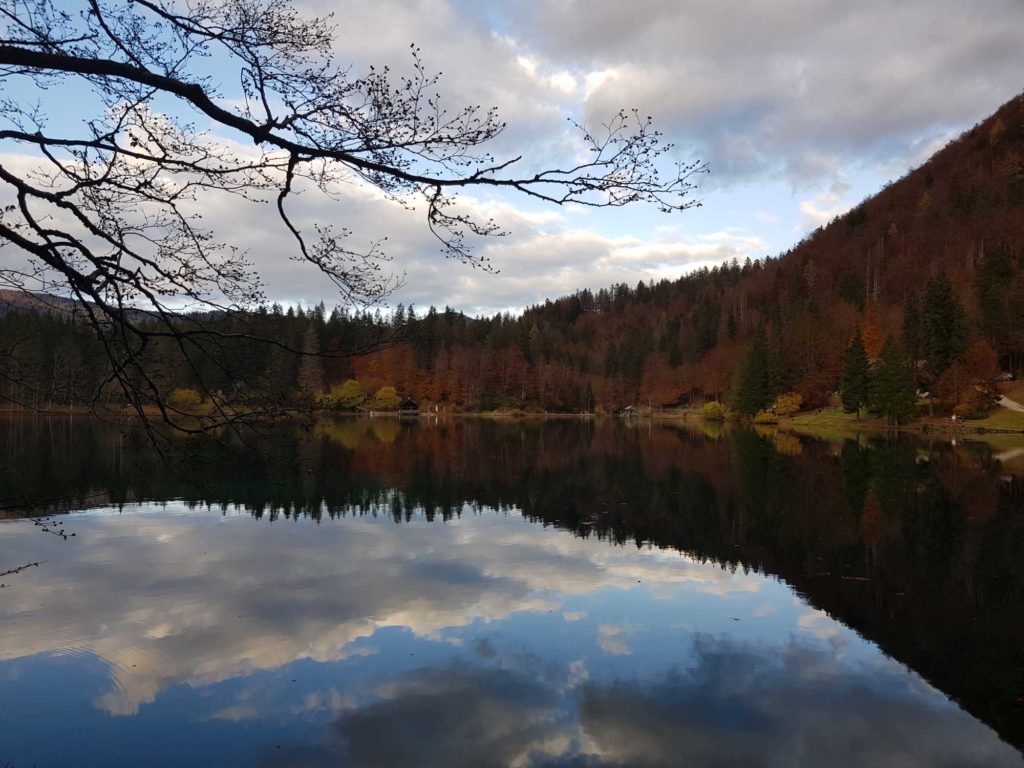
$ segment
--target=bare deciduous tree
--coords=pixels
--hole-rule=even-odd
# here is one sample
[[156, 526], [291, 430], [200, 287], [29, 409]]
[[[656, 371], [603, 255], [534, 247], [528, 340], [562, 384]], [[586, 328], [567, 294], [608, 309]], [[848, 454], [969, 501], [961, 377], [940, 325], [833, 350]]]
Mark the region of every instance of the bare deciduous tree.
[[[458, 204], [458, 191], [475, 187], [502, 188], [548, 203], [606, 207], [648, 202], [667, 212], [693, 207], [691, 176], [704, 166], [670, 164], [667, 145], [646, 116], [622, 111], [596, 132], [575, 124], [588, 152], [586, 161], [518, 175], [522, 157], [495, 159], [485, 148], [506, 127], [492, 108], [445, 109], [414, 47], [410, 76], [393, 78], [385, 68], [358, 75], [334, 61], [331, 19], [303, 19], [286, 0], [0, 0], [0, 119], [0, 152], [34, 158], [29, 165], [0, 159], [0, 247], [26, 255], [27, 269], [0, 261], [0, 284], [25, 290], [47, 286], [72, 299], [103, 342], [112, 372], [109, 381], [141, 415], [155, 404], [165, 421], [176, 423], [176, 412], [140, 354], [157, 342], [170, 346], [190, 366], [198, 355], [216, 358], [219, 344], [232, 342], [232, 335], [205, 322], [212, 314], [246, 310], [263, 302], [262, 282], [243, 252], [217, 238], [217, 222], [204, 221], [202, 203], [211, 193], [273, 203], [280, 223], [295, 241], [292, 257], [314, 264], [348, 302], [378, 302], [396, 286], [379, 243], [362, 249], [350, 245], [349, 229], [323, 224], [304, 232], [293, 217], [291, 199], [299, 185], [330, 196], [335, 185], [355, 180], [378, 189], [399, 205], [425, 207], [426, 223], [447, 255], [485, 269], [491, 268], [466, 238], [501, 234], [499, 223], [475, 218]], [[76, 102], [96, 111], [72, 122], [32, 97], [70, 84], [76, 88]], [[223, 398], [215, 401], [221, 424], [261, 411], [250, 403], [243, 412]], [[239, 93], [221, 94], [210, 71], [237, 78]], [[201, 131], [193, 121], [214, 126]]]

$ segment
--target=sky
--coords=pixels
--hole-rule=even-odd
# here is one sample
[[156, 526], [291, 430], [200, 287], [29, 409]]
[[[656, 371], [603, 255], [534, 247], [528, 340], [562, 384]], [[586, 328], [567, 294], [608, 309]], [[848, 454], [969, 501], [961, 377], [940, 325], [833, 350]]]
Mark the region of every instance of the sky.
[[[537, 205], [521, 197], [479, 193], [463, 197], [467, 206], [494, 218], [509, 234], [476, 246], [497, 271], [492, 274], [446, 258], [426, 227], [423, 210], [406, 211], [372, 190], [354, 185], [341, 190], [337, 200], [305, 198], [294, 212], [304, 229], [326, 221], [351, 229], [354, 248], [386, 237], [391, 270], [403, 280], [389, 303], [450, 306], [472, 315], [511, 311], [577, 290], [677, 276], [701, 266], [778, 254], [913, 167], [1021, 91], [1024, 81], [1024, 2], [1020, 0], [885, 0], [745, 0], [728, 4], [706, 0], [560, 0], [508, 2], [469, 0], [299, 0], [296, 5], [303, 14], [334, 14], [337, 56], [359, 74], [372, 65], [408, 70], [411, 44], [419, 45], [426, 70], [442, 73], [439, 89], [447, 105], [496, 105], [509, 128], [488, 148], [500, 159], [523, 154], [526, 169], [558, 164], [574, 153], [567, 117], [595, 126], [623, 107], [652, 115], [680, 162], [706, 161], [711, 173], [699, 177], [701, 207], [667, 216], [645, 207], [602, 210]], [[226, 197], [204, 202], [219, 238], [245, 249], [262, 275], [270, 301], [337, 304], [337, 294], [315, 269], [287, 257], [295, 248], [281, 226], [271, 226], [266, 209]]]
[[[711, 172], [699, 178], [702, 207], [669, 216], [642, 208], [588, 211], [536, 207], [516, 198], [484, 199], [510, 234], [483, 247], [499, 274], [489, 274], [443, 259], [417, 216], [390, 222], [389, 245], [406, 282], [391, 300], [418, 305], [449, 305], [472, 314], [516, 309], [581, 288], [677, 276], [701, 265], [780, 254], [811, 231], [906, 172], [1023, 89], [1024, 79], [1024, 4], [1018, 0], [907, 0], [903, 1], [788, 0], [721, 2], [585, 0], [503, 3], [468, 0], [374, 0], [370, 2], [316, 0], [305, 5], [315, 13], [334, 12], [339, 28], [338, 51], [358, 65], [373, 61], [402, 66], [412, 42], [421, 47], [427, 68], [442, 71], [442, 94], [453, 103], [495, 104], [510, 125], [495, 153], [557, 158], [566, 141], [566, 116], [595, 125], [623, 107], [651, 114], [682, 161], [705, 160]], [[314, 299], [315, 285], [297, 278], [293, 298]]]

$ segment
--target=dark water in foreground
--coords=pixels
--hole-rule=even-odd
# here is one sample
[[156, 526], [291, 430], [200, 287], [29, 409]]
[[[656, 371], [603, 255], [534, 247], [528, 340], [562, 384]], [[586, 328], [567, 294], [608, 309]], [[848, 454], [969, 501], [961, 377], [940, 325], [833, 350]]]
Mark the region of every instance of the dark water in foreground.
[[165, 464], [138, 437], [109, 426], [50, 420], [0, 421], [0, 508], [33, 501], [69, 538], [22, 519], [0, 520], [0, 570], [43, 561], [0, 581], [0, 766], [657, 766], [1024, 766], [1024, 482], [1012, 475], [1013, 450], [968, 444], [869, 441], [829, 443], [737, 432], [716, 440], [674, 426], [355, 420], [288, 432], [252, 447], [203, 448], [183, 442]]

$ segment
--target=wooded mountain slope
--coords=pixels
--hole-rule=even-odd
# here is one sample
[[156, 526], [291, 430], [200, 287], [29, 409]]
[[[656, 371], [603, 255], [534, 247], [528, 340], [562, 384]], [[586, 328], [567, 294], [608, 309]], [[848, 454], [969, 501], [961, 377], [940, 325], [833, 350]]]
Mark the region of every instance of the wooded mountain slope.
[[603, 373], [593, 387], [600, 401], [668, 404], [692, 394], [716, 397], [726, 394], [753, 336], [763, 330], [774, 348], [781, 389], [799, 391], [810, 404], [817, 404], [838, 387], [845, 348], [859, 322], [874, 358], [887, 334], [901, 338], [907, 301], [921, 298], [929, 278], [945, 272], [966, 312], [970, 337], [986, 339], [996, 350], [1003, 368], [1020, 372], [1024, 347], [1024, 281], [1020, 251], [1024, 238], [1024, 98], [1018, 97], [932, 157], [929, 161], [776, 258], [744, 266], [733, 265], [687, 276], [676, 282], [626, 289], [620, 286], [606, 296], [583, 293], [527, 312], [524, 321], [542, 337], [555, 337], [542, 346], [585, 358], [585, 370]]
[[[552, 410], [617, 410], [629, 404], [661, 406], [732, 396], [737, 374], [754, 346], [769, 357], [773, 390], [798, 392], [809, 406], [823, 405], [840, 384], [845, 348], [859, 325], [869, 354], [875, 358], [886, 336], [903, 341], [913, 361], [924, 356], [918, 337], [905, 338], [904, 322], [918, 313], [918, 302], [931, 278], [946, 274], [964, 314], [962, 354], [971, 342], [986, 341], [995, 351], [1001, 368], [1021, 373], [1024, 357], [1024, 97], [1016, 97], [919, 167], [777, 257], [693, 272], [677, 280], [580, 292], [527, 309], [522, 315], [471, 319], [449, 309], [420, 313], [401, 306], [390, 315], [273, 307], [248, 315], [203, 320], [277, 339], [296, 349], [330, 354], [290, 358], [280, 350], [242, 341], [199, 351], [195, 364], [181, 365], [174, 350], [147, 349], [160, 388], [220, 392], [227, 398], [244, 399], [261, 389], [280, 400], [304, 400], [349, 380], [345, 403], [352, 404], [387, 386], [392, 404], [395, 395], [468, 409], [537, 406]], [[0, 317], [0, 361], [10, 399], [45, 401], [77, 400], [98, 389], [104, 378], [101, 347], [56, 317], [26, 311], [23, 306]], [[921, 363], [921, 386], [928, 386], [940, 374]], [[385, 338], [390, 342], [372, 354], [350, 354]]]

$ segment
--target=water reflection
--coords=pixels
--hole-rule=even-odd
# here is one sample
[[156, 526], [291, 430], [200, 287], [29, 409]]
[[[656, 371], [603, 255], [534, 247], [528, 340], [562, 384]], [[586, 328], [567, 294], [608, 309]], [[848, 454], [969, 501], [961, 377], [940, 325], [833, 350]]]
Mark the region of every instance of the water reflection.
[[104, 512], [76, 518], [72, 523], [84, 543], [69, 559], [62, 540], [44, 541], [29, 526], [8, 523], [2, 539], [16, 551], [37, 550], [47, 566], [4, 595], [3, 616], [16, 617], [5, 633], [0, 659], [14, 659], [46, 651], [88, 650], [111, 664], [112, 686], [95, 704], [113, 715], [135, 714], [161, 690], [175, 684], [205, 685], [302, 659], [326, 662], [373, 654], [374, 646], [357, 643], [384, 628], [400, 628], [414, 636], [435, 642], [453, 628], [500, 621], [516, 611], [549, 612], [560, 610], [567, 598], [603, 589], [628, 590], [641, 585], [666, 597], [681, 586], [688, 592], [726, 596], [734, 592], [755, 592], [764, 581], [758, 577], [735, 578], [720, 569], [683, 560], [651, 550], [627, 553], [539, 529], [508, 517], [469, 517], [440, 529], [420, 521], [399, 529], [382, 521], [352, 520], [336, 527], [320, 528], [296, 521], [256, 526], [243, 516], [215, 517], [192, 515], [179, 506], [158, 510], [142, 507], [120, 514], [115, 522]]
[[[910, 765], [1020, 765], [1020, 754], [887, 653], [905, 662], [1017, 745], [1020, 728], [1021, 554], [1021, 490], [984, 446], [788, 443], [773, 435], [735, 434], [717, 442], [677, 429], [627, 430], [621, 426], [460, 424], [434, 427], [363, 420], [280, 437], [271, 459], [239, 446], [189, 467], [152, 464], [135, 438], [93, 427], [18, 433], [25, 453], [58, 468], [0, 473], [5, 498], [93, 498], [105, 506], [63, 518], [72, 540], [43, 535], [24, 520], [0, 523], [0, 562], [39, 558], [45, 565], [18, 574], [0, 594], [0, 761], [20, 765], [137, 765], [142, 753], [155, 765], [670, 765], [887, 764], [896, 754]], [[226, 506], [221, 514], [194, 509], [208, 503]], [[122, 506], [130, 499], [179, 499]]]

